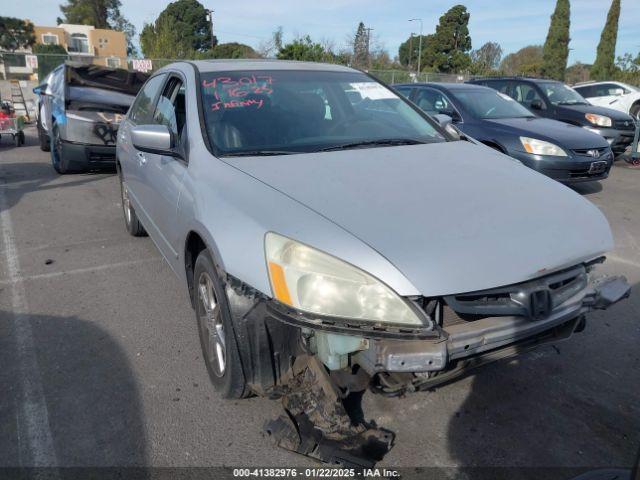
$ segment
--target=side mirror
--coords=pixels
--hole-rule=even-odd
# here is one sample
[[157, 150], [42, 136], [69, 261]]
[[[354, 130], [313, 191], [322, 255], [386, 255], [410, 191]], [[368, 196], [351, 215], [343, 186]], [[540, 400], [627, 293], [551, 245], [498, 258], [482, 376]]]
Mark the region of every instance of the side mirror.
[[140, 125], [133, 128], [131, 132], [131, 140], [134, 148], [140, 151], [154, 154], [170, 156], [174, 157], [178, 156], [174, 149], [175, 147], [175, 141], [167, 126], [163, 125]]
[[441, 112], [451, 117], [453, 123], [457, 123], [462, 121], [462, 119], [459, 114], [456, 110], [448, 110], [445, 112]]
[[48, 85], [45, 83], [43, 83], [33, 88], [33, 93], [37, 95], [42, 95], [46, 94], [46, 92]]
[[530, 108], [533, 110], [543, 110], [544, 106], [542, 101], [539, 99], [533, 99], [530, 104]]
[[443, 129], [445, 129], [450, 135], [456, 139], [461, 139], [461, 136], [459, 132], [452, 124], [452, 118], [448, 115], [442, 114], [438, 114], [433, 116], [433, 117]]

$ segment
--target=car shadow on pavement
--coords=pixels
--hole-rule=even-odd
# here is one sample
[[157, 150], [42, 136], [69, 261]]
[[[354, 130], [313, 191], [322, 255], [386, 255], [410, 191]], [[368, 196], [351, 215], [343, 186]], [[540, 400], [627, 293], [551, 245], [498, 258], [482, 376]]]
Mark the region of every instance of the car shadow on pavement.
[[[5, 198], [6, 208], [10, 208], [18, 203], [23, 196], [31, 192], [54, 189], [62, 189], [86, 184], [104, 178], [105, 174], [109, 175], [115, 173], [107, 170], [63, 176], [58, 175], [48, 163], [28, 162], [18, 162], [12, 163], [0, 162], [0, 188], [4, 191], [0, 192]], [[59, 178], [63, 179], [63, 182], [53, 182]], [[0, 209], [4, 204], [0, 202]]]
[[[0, 405], [0, 477], [3, 467], [33, 466], [33, 430], [28, 427], [33, 404], [25, 401], [22, 373], [27, 374], [30, 381], [40, 382], [58, 467], [143, 467], [148, 464], [147, 445], [143, 414], [136, 380], [127, 356], [116, 340], [96, 324], [74, 316], [66, 317], [47, 315], [14, 315], [11, 311], [0, 310], [0, 383], [2, 390]], [[20, 350], [26, 346], [16, 328], [17, 322], [30, 322], [33, 352]], [[21, 370], [25, 356], [34, 353], [39, 372]], [[139, 469], [137, 475], [143, 474], [145, 470]]]
[[479, 368], [475, 374], [470, 392], [458, 411], [449, 420], [447, 436], [448, 450], [460, 468], [458, 477], [471, 480], [498, 479], [569, 479], [596, 468], [634, 468], [640, 446], [640, 352], [637, 346], [640, 339], [636, 314], [640, 309], [639, 287], [635, 284], [627, 305], [619, 304], [604, 312], [600, 311], [589, 314], [585, 331], [573, 334], [568, 340], [540, 347], [510, 360], [501, 361]]
[[593, 194], [600, 193], [603, 189], [603, 184], [599, 181], [590, 181], [592, 182], [577, 183], [569, 186], [571, 189], [580, 194], [586, 196]]

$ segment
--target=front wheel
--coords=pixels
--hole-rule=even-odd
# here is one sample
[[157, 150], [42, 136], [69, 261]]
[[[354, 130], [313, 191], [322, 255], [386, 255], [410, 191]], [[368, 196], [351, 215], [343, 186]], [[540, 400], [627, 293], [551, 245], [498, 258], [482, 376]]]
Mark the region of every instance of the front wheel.
[[57, 125], [53, 125], [52, 128], [50, 140], [51, 150], [51, 157], [52, 165], [55, 171], [60, 174], [65, 174], [69, 172], [63, 157], [62, 138], [61, 140], [59, 129]]
[[37, 122], [37, 130], [40, 149], [43, 151], [50, 151], [50, 140], [48, 134], [44, 130], [40, 118], [39, 118]]
[[194, 271], [194, 295], [196, 296], [195, 311], [203, 356], [211, 382], [223, 398], [241, 398], [246, 397], [248, 393], [232, 323], [231, 316], [224, 287], [219, 279], [211, 257], [207, 250], [203, 250], [199, 255], [196, 261]]
[[632, 106], [629, 113], [634, 119], [639, 120], [640, 120], [640, 102], [633, 104]]

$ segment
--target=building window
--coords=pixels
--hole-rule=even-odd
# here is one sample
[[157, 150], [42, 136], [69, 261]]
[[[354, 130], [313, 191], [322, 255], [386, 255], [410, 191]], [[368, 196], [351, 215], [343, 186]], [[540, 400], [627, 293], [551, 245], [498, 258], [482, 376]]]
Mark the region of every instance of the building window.
[[119, 68], [121, 64], [120, 58], [114, 57], [110, 58], [107, 58], [106, 61], [107, 66], [111, 68]]
[[49, 33], [45, 34], [42, 34], [42, 43], [46, 45], [57, 45], [58, 43], [58, 35]]
[[73, 33], [71, 36], [68, 48], [68, 52], [79, 53], [89, 53], [89, 49], [88, 40], [87, 36], [85, 34], [77, 33]]

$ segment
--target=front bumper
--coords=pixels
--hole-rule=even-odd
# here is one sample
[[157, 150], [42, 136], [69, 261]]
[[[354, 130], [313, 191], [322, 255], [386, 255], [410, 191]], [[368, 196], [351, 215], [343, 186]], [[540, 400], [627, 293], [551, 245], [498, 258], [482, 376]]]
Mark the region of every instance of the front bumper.
[[500, 350], [510, 349], [515, 356], [520, 350], [510, 348], [527, 339], [535, 339], [537, 344], [547, 340], [556, 340], [568, 337], [579, 325], [584, 314], [595, 309], [604, 309], [629, 296], [630, 286], [623, 277], [611, 277], [593, 281], [591, 285], [565, 302], [546, 319], [534, 321], [521, 316], [489, 317], [470, 322], [463, 322], [445, 327], [446, 339], [436, 342], [390, 340], [371, 342], [368, 349], [359, 353], [357, 358], [364, 368], [372, 373], [385, 372], [430, 372], [444, 370], [452, 362], [488, 354], [492, 357], [504, 358], [504, 355], [497, 355]]
[[623, 130], [614, 128], [584, 127], [588, 130], [602, 136], [610, 145], [613, 152], [616, 156], [623, 153], [629, 145], [633, 142], [634, 136], [634, 129], [632, 128]]
[[69, 168], [74, 169], [99, 168], [115, 166], [116, 154], [116, 149], [115, 145], [102, 145], [79, 143], [64, 141], [62, 143], [62, 157]]
[[558, 181], [562, 183], [576, 183], [588, 181], [602, 180], [608, 177], [614, 158], [612, 152], [607, 149], [600, 154], [597, 158], [572, 152], [568, 152], [569, 156], [563, 157], [536, 155], [518, 151], [509, 152], [509, 155], [519, 160], [526, 166]]
[[312, 339], [311, 348], [330, 370], [337, 370], [358, 364], [371, 376], [381, 373], [437, 373], [451, 371], [462, 361], [472, 359], [475, 364], [520, 353], [525, 344], [530, 345], [567, 338], [584, 324], [584, 314], [596, 309], [605, 309], [630, 295], [630, 286], [624, 277], [610, 277], [590, 278], [587, 272], [591, 265], [577, 267], [519, 284], [480, 292], [444, 297], [439, 312], [453, 312], [454, 320], [448, 320], [444, 313], [432, 313], [436, 327], [429, 332], [397, 329], [389, 330], [364, 329], [360, 326], [349, 325], [343, 322], [331, 321], [285, 310], [273, 303], [268, 308], [271, 317], [292, 326], [299, 327]]

